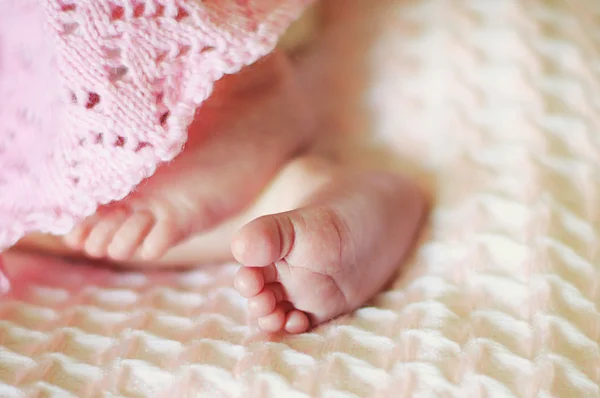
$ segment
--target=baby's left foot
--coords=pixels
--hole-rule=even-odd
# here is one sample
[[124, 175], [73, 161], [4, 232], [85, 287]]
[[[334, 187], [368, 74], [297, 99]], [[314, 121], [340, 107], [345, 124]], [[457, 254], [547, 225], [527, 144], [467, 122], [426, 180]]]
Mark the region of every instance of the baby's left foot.
[[249, 299], [249, 310], [252, 317], [258, 320], [259, 327], [266, 332], [302, 333], [312, 327], [358, 308], [382, 289], [411, 248], [426, 210], [426, 201], [420, 190], [406, 180], [395, 175], [382, 173], [351, 173], [323, 163], [315, 165], [313, 160], [299, 160], [288, 167], [297, 169], [281, 174], [294, 175], [287, 184], [296, 189], [311, 176], [321, 181], [305, 202], [305, 206], [293, 211], [258, 218], [241, 229], [232, 244], [233, 255], [243, 266], [236, 276], [235, 285], [241, 295]]
[[173, 248], [195, 236], [207, 233], [246, 208], [291, 157], [311, 140], [313, 109], [307, 105], [306, 97], [297, 80], [296, 72], [285, 54], [276, 52], [237, 74], [225, 78], [218, 83], [211, 98], [203, 104], [199, 114], [189, 128], [189, 138], [181, 154], [168, 165], [162, 165], [152, 177], [145, 181], [125, 200], [100, 209], [79, 225], [65, 237], [65, 242], [72, 250], [81, 251], [92, 258], [107, 258], [116, 262], [126, 262], [134, 260], [158, 261]]

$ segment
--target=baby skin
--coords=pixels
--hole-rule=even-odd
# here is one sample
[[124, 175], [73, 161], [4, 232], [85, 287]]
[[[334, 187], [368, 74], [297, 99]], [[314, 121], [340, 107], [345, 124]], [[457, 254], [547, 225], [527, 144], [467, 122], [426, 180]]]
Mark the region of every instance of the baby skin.
[[[411, 248], [426, 210], [426, 203], [419, 189], [408, 180], [391, 173], [359, 170], [320, 158], [303, 157], [290, 162], [279, 175], [270, 193], [274, 200], [289, 195], [291, 210], [259, 217], [242, 227], [232, 238], [232, 252], [236, 260], [244, 266], [236, 274], [235, 287], [248, 301], [249, 313], [263, 331], [272, 332], [285, 331], [292, 334], [305, 332], [311, 327], [356, 309], [379, 292], [390, 279]], [[268, 202], [259, 204], [264, 214], [270, 206]]]
[[[160, 170], [123, 202], [103, 208], [72, 231], [63, 241], [72, 249], [90, 257], [128, 264], [191, 265], [214, 260], [235, 260], [242, 265], [233, 282], [240, 294], [248, 299], [249, 313], [263, 331], [299, 333], [358, 308], [382, 289], [410, 250], [426, 211], [426, 201], [421, 191], [407, 179], [390, 172], [364, 170], [320, 157], [302, 154], [315, 138], [315, 114], [306, 95], [296, 81], [294, 68], [283, 54], [275, 53], [263, 61], [232, 77], [223, 80], [209, 101], [203, 106], [191, 128], [188, 144], [180, 156]], [[209, 259], [203, 255], [203, 246], [213, 251]]]
[[289, 158], [308, 144], [313, 128], [309, 108], [304, 104], [292, 75], [293, 71], [283, 54], [276, 53], [237, 74], [224, 79], [217, 85], [211, 99], [204, 104], [190, 127], [186, 147], [176, 160], [159, 168], [153, 176], [141, 185], [125, 201], [103, 208], [72, 231], [65, 240], [68, 246], [94, 258], [107, 258], [117, 262], [123, 262], [135, 257], [141, 260], [154, 261], [161, 259], [170, 249], [191, 236], [201, 234], [212, 229], [226, 219], [242, 210], [253, 200]]

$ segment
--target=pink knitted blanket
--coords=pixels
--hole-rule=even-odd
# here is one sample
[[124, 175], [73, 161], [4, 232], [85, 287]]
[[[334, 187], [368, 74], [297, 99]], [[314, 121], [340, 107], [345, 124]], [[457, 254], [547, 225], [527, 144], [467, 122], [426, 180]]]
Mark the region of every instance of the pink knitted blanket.
[[67, 233], [76, 223], [94, 212], [98, 206], [124, 198], [143, 179], [151, 176], [159, 163], [171, 160], [178, 154], [186, 140], [187, 128], [197, 108], [210, 94], [214, 83], [225, 74], [232, 74], [270, 52], [281, 34], [310, 0], [2, 0], [0, 4], [0, 250], [13, 244], [25, 234], [35, 231], [57, 234]]

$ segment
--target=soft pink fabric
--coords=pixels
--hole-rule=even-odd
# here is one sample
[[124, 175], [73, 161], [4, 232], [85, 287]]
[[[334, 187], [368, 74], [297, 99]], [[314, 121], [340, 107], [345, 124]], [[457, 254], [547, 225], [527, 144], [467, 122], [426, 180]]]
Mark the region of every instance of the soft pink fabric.
[[98, 206], [124, 197], [143, 179], [152, 175], [159, 163], [171, 160], [179, 153], [186, 139], [187, 128], [197, 108], [210, 94], [215, 81], [255, 61], [273, 49], [279, 36], [310, 0], [88, 0], [84, 1], [36, 0], [1, 0], [0, 5], [0, 249], [10, 246], [27, 233], [36, 231], [65, 234], [79, 221], [94, 212]]

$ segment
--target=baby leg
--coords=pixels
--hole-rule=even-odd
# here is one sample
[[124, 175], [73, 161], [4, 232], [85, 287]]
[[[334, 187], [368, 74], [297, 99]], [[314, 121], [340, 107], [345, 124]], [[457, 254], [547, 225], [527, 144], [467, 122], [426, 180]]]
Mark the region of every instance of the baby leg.
[[140, 185], [135, 192], [122, 202], [101, 209], [72, 231], [64, 240], [72, 248], [94, 258], [107, 258], [121, 263], [134, 258], [149, 261], [159, 259], [170, 249], [190, 236], [206, 232], [246, 207], [292, 155], [309, 141], [312, 128], [312, 112], [297, 81], [294, 68], [283, 53], [277, 52], [234, 76], [230, 76], [219, 83], [214, 94], [202, 107], [189, 132], [189, 140], [182, 154], [169, 164], [159, 168], [155, 175]]

